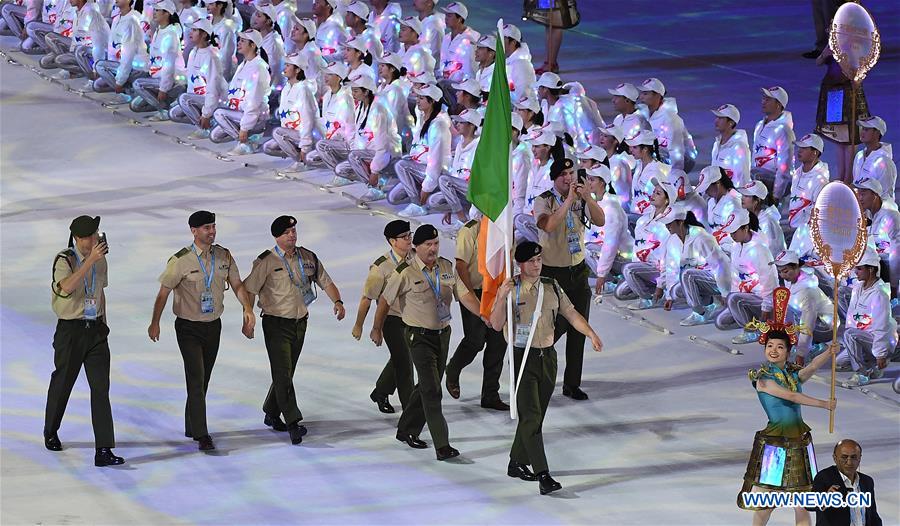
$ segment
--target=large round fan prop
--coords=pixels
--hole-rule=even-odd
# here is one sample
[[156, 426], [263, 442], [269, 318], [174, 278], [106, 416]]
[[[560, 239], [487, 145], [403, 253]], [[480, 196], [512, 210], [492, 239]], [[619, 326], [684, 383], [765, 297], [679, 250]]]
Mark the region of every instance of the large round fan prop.
[[[835, 181], [826, 185], [817, 197], [810, 221], [811, 233], [815, 251], [834, 279], [833, 316], [833, 342], [837, 342], [838, 312], [838, 292], [840, 279], [848, 274], [857, 264], [865, 251], [867, 238], [866, 219], [855, 193], [846, 183]], [[835, 392], [836, 358], [832, 355], [831, 399], [834, 400]], [[833, 433], [834, 423], [834, 411], [830, 413], [829, 433]]]

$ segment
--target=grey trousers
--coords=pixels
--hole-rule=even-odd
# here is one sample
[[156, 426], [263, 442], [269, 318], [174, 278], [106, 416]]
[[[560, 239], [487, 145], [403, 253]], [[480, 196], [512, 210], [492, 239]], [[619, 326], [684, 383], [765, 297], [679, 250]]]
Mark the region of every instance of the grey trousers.
[[438, 185], [441, 192], [449, 207], [452, 213], [466, 212], [471, 205], [467, 199], [467, 193], [469, 186], [469, 181], [448, 174], [439, 176]]
[[[94, 63], [92, 51], [92, 46], [86, 45], [78, 45], [73, 54], [75, 61], [82, 73], [89, 77], [94, 76]], [[58, 62], [65, 59], [58, 58]]]
[[680, 289], [689, 306], [697, 313], [702, 313], [706, 306], [710, 305], [713, 301], [713, 296], [722, 294], [719, 290], [715, 279], [710, 271], [691, 268], [683, 270], [681, 277], [681, 285]]
[[[361, 182], [368, 185], [369, 181], [370, 165], [375, 155], [374, 150], [359, 149], [361, 150], [351, 150], [345, 163], [352, 170], [347, 173], [346, 168], [339, 166], [341, 170], [341, 175], [355, 181]], [[387, 182], [396, 175], [395, 170], [397, 159], [393, 158], [389, 163], [380, 173], [379, 186], [387, 186]], [[346, 173], [349, 175], [342, 175]]]
[[192, 93], [183, 93], [177, 99], [177, 103], [170, 108], [170, 119], [174, 122], [189, 124], [199, 125], [202, 114], [202, 109], [206, 96]]
[[158, 99], [158, 94], [160, 86], [160, 79], [149, 77], [134, 80], [133, 84], [134, 92], [142, 98], [139, 104], [130, 106], [132, 110], [138, 112], [168, 110], [171, 105], [173, 100], [177, 100], [186, 90], [186, 85], [176, 83], [167, 93], [167, 103], [161, 103]]
[[[217, 125], [210, 131], [210, 140], [215, 143], [220, 143], [239, 139], [240, 130], [240, 121], [244, 114], [238, 110], [233, 110], [226, 108], [219, 108], [214, 111], [214, 117]], [[263, 116], [250, 130], [250, 134], [261, 133], [265, 131], [267, 116]]]
[[855, 328], [848, 328], [844, 330], [842, 343], [849, 355], [852, 368], [857, 372], [869, 376], [877, 366], [877, 361], [872, 352], [873, 336], [871, 332]]
[[415, 161], [407, 159], [403, 159], [396, 162], [395, 169], [400, 182], [387, 194], [387, 200], [391, 205], [403, 204], [409, 202], [422, 205], [425, 203], [419, 203], [422, 185], [425, 179], [425, 164]]
[[345, 140], [341, 139], [322, 139], [317, 142], [315, 147], [321, 159], [327, 166], [333, 170], [337, 168], [338, 164], [347, 160], [350, 150], [349, 146]]
[[25, 29], [26, 33], [34, 43], [34, 44], [46, 53], [51, 51], [45, 39], [45, 36], [53, 32], [53, 25], [38, 21], [32, 21], [26, 25]]
[[263, 152], [268, 155], [280, 157], [287, 157], [300, 162], [301, 154], [300, 156], [301, 149], [299, 146], [300, 135], [296, 130], [284, 127], [277, 127], [272, 132], [272, 139], [263, 144]]
[[529, 214], [519, 214], [514, 217], [514, 224], [515, 238], [530, 241], [537, 243], [539, 242], [539, 233], [535, 218]]
[[625, 264], [622, 270], [623, 276], [631, 291], [638, 295], [641, 299], [652, 299], [656, 290], [656, 280], [660, 274], [654, 265], [644, 262], [637, 261]]
[[749, 293], [734, 292], [729, 294], [726, 298], [726, 303], [727, 307], [716, 319], [716, 327], [721, 330], [729, 330], [735, 328], [743, 328], [748, 323], [754, 319], [761, 320], [762, 314], [762, 298], [755, 294]]
[[[101, 60], [96, 63], [94, 67], [97, 74], [100, 78], [95, 81], [94, 86], [95, 91], [110, 91], [114, 89], [116, 85], [116, 75], [120, 62], [111, 60]], [[140, 78], [150, 76], [147, 71], [132, 69], [124, 87], [132, 86], [134, 81]]]
[[[590, 267], [591, 275], [596, 277], [596, 262], [600, 255], [601, 250], [597, 243], [585, 243], [586, 256], [591, 260], [592, 264], [588, 266]], [[630, 261], [617, 254], [607, 274], [607, 278], [610, 278], [621, 275], [623, 266]]]
[[2, 6], [2, 17], [6, 23], [8, 28], [15, 36], [21, 40], [25, 39], [26, 35], [24, 27], [27, 10], [26, 6], [9, 3]]

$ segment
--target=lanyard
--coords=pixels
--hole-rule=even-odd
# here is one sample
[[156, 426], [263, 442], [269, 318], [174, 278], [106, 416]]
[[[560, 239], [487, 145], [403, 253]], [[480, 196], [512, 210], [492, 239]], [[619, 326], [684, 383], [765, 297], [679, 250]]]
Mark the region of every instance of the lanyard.
[[[574, 221], [571, 209], [569, 209], [566, 214], [566, 226], [568, 231], [574, 231]], [[563, 205], [563, 200], [554, 192], [554, 196], [561, 208]]]
[[390, 256], [395, 265], [399, 265], [399, 263], [393, 252], [393, 250], [392, 249], [389, 253]]
[[210, 270], [208, 273], [199, 254], [197, 253], [195, 245], [192, 242], [191, 248], [198, 260], [198, 262], [204, 275], [206, 289], [208, 292], [211, 288], [212, 279], [215, 267], [215, 253], [213, 252], [211, 247], [209, 247], [209, 252], [211, 256]]
[[435, 264], [434, 274], [435, 276], [434, 280], [432, 280], [428, 272], [423, 269], [423, 273], [431, 288], [435, 294], [436, 299], [440, 302], [440, 281], [438, 275], [439, 265]]
[[[96, 266], [91, 266], [91, 284], [89, 288], [86, 275], [83, 279], [85, 289], [85, 293], [86, 297], [94, 297], [95, 290]], [[77, 248], [72, 248], [76, 258], [77, 267], [81, 266], [83, 262], [78, 252]]]
[[280, 256], [288, 273], [290, 280], [302, 294], [302, 285], [307, 282], [301, 257], [298, 252], [298, 265], [301, 275], [301, 281], [298, 283], [294, 281], [294, 274], [290, 265], [285, 256], [284, 252], [281, 251], [277, 245], [274, 248], [275, 252]]

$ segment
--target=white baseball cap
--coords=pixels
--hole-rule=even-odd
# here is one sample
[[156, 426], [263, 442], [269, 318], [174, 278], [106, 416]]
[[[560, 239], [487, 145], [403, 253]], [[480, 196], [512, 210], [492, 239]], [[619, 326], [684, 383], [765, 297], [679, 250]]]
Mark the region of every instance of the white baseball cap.
[[334, 62], [325, 69], [326, 74], [332, 74], [337, 76], [342, 80], [346, 79], [349, 72], [349, 67], [342, 62]]
[[481, 97], [481, 88], [478, 82], [471, 78], [467, 79], [460, 83], [456, 83], [452, 84], [453, 89], [460, 91], [464, 91], [472, 95], [477, 97]]
[[652, 146], [656, 140], [656, 136], [654, 132], [650, 130], [642, 130], [634, 136], [630, 138], [625, 141], [628, 146], [632, 146], [645, 145]]
[[204, 31], [208, 35], [213, 35], [214, 31], [211, 21], [204, 17], [205, 18], [198, 18], [192, 25], [192, 29], [196, 29]]
[[277, 7], [270, 4], [266, 4], [262, 5], [256, 5], [256, 10], [262, 13], [275, 23], [277, 22]]
[[465, 109], [457, 115], [453, 116], [451, 120], [455, 123], [461, 122], [465, 122], [476, 126], [476, 128], [481, 126], [482, 122], [482, 116], [478, 112], [474, 110]]
[[298, 53], [292, 53], [292, 54], [285, 56], [285, 64], [291, 64], [296, 66], [302, 70], [305, 70], [308, 66], [307, 60], [305, 59], [305, 55]]
[[650, 179], [651, 186], [656, 187], [658, 186], [661, 187], [667, 196], [669, 201], [669, 204], [672, 205], [676, 203], [678, 199], [678, 193], [677, 189], [675, 185], [667, 181], [662, 180], [655, 176]]
[[160, 2], [156, 3], [153, 7], [154, 10], [160, 10], [165, 11], [171, 14], [177, 14], [177, 8], [172, 0], [161, 0]]
[[424, 84], [436, 84], [436, 80], [432, 69], [426, 69], [418, 71], [406, 64], [407, 72], [406, 78], [415, 85]]
[[350, 84], [351, 88], [362, 88], [374, 92], [376, 87], [374, 79], [370, 75], [366, 74], [360, 74], [355, 76], [350, 79]]
[[624, 97], [632, 101], [633, 102], [638, 100], [639, 96], [639, 91], [633, 84], [629, 83], [621, 83], [614, 89], [608, 89], [608, 92], [612, 95], [616, 95]]
[[562, 88], [561, 78], [555, 73], [547, 71], [543, 73], [533, 86], [536, 89], [540, 87], [544, 87], [552, 89], [557, 89]]
[[682, 204], [675, 204], [674, 205], [668, 206], [659, 217], [658, 220], [663, 224], [667, 225], [677, 220], [685, 220], [687, 212]]
[[442, 11], [446, 14], [455, 14], [459, 16], [464, 20], [468, 18], [468, 10], [464, 4], [460, 2], [452, 2], [445, 7]]
[[585, 149], [575, 153], [578, 159], [590, 159], [595, 161], [602, 162], [607, 159], [607, 154], [605, 150], [597, 146], [592, 145], [588, 145]]
[[775, 256], [774, 261], [770, 262], [769, 265], [784, 266], [790, 264], [794, 264], [799, 265], [800, 261], [799, 256], [796, 251], [790, 250], [784, 250]]
[[354, 0], [346, 6], [346, 11], [352, 13], [363, 20], [367, 20], [370, 12], [370, 10], [368, 6], [362, 2], [357, 0]]
[[596, 177], [601, 179], [608, 184], [612, 180], [612, 175], [610, 169], [606, 166], [601, 164], [591, 168], [586, 171], [587, 177]]
[[553, 146], [556, 144], [557, 138], [552, 132], [545, 128], [539, 128], [536, 133], [529, 135], [529, 142], [533, 145], [542, 145]]
[[252, 42], [256, 45], [258, 49], [261, 47], [262, 41], [262, 37], [258, 30], [251, 29], [246, 31], [242, 32], [237, 35], [239, 39], [243, 39], [248, 40]]
[[866, 119], [862, 119], [857, 121], [858, 125], [865, 128], [871, 128], [875, 129], [879, 131], [882, 137], [886, 134], [887, 128], [885, 121], [881, 118], [877, 116], [872, 116]]
[[416, 95], [428, 97], [435, 101], [439, 101], [443, 98], [443, 93], [440, 88], [432, 84], [428, 84], [422, 87], [414, 89]]
[[300, 18], [297, 22], [305, 29], [308, 35], [311, 40], [315, 38], [317, 31], [317, 27], [314, 19], [308, 18]]
[[364, 40], [360, 37], [353, 37], [349, 39], [344, 43], [345, 47], [358, 50], [364, 55], [369, 52], [367, 48]]
[[338, 0], [326, 0], [327, 3], [333, 8], [337, 8], [338, 4]]
[[522, 39], [521, 32], [515, 25], [509, 24], [505, 24], [503, 28], [503, 36], [506, 37], [511, 38], [516, 41], [521, 43]]
[[768, 190], [764, 183], [760, 181], [752, 181], [752, 182], [737, 189], [739, 193], [745, 196], [754, 196], [764, 201], [768, 195]]
[[732, 120], [735, 124], [738, 124], [740, 120], [740, 112], [734, 105], [730, 104], [724, 104], [715, 109], [710, 111], [716, 116], [719, 117], [728, 118]]
[[514, 103], [514, 107], [517, 109], [529, 110], [536, 114], [541, 111], [540, 103], [534, 98], [530, 97], [526, 97]]
[[659, 94], [664, 96], [666, 91], [663, 83], [659, 79], [655, 78], [649, 78], [642, 82], [640, 87], [640, 91], [651, 92], [655, 92]]
[[733, 234], [741, 227], [750, 223], [750, 216], [748, 210], [741, 208], [736, 208], [725, 221], [725, 223], [722, 228], [726, 233]]
[[800, 139], [795, 141], [794, 144], [799, 147], [810, 147], [815, 149], [822, 153], [824, 149], [824, 143], [821, 137], [816, 134], [811, 133], [805, 135]]
[[491, 49], [492, 51], [496, 51], [496, 38], [492, 35], [484, 35], [479, 38], [476, 44], [477, 47], [482, 47]]
[[519, 114], [515, 112], [511, 112], [511, 127], [521, 131], [524, 125], [524, 122]]
[[880, 270], [880, 258], [877, 252], [870, 247], [872, 246], [867, 246], [860, 260], [857, 264], [857, 266], [873, 266]]
[[856, 180], [853, 183], [856, 188], [863, 188], [871, 191], [880, 196], [882, 196], [883, 191], [883, 187], [880, 182], [876, 179], [867, 176]]
[[621, 127], [614, 123], [609, 123], [597, 129], [602, 133], [606, 135], [614, 137], [620, 144], [624, 138], [624, 132]]
[[705, 193], [708, 188], [715, 182], [721, 180], [722, 176], [722, 171], [718, 166], [712, 165], [702, 169], [699, 175], [698, 183], [696, 188], [696, 192], [701, 195]]
[[766, 96], [774, 99], [781, 103], [782, 107], [785, 108], [788, 102], [788, 95], [786, 91], [783, 87], [778, 86], [774, 86], [769, 88], [762, 88], [762, 93]]
[[385, 51], [381, 58], [380, 62], [389, 64], [395, 68], [399, 71], [403, 68], [403, 57], [399, 54]]
[[415, 32], [419, 35], [422, 35], [423, 31], [423, 26], [421, 22], [418, 17], [412, 16], [408, 16], [410, 17], [405, 17], [399, 20], [400, 24], [409, 28]]

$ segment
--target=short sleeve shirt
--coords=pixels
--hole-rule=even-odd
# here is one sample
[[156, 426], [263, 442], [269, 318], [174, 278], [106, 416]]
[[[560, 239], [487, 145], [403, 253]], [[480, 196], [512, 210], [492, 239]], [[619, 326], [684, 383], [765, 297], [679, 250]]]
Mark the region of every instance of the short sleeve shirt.
[[[174, 291], [173, 312], [177, 317], [191, 321], [209, 322], [218, 319], [224, 311], [224, 295], [228, 281], [240, 281], [238, 268], [229, 250], [219, 245], [213, 245], [206, 251], [189, 247], [185, 247], [170, 258], [163, 273], [159, 277], [160, 284]], [[214, 304], [213, 313], [202, 313], [201, 304], [201, 296], [206, 290], [206, 278], [200, 264], [201, 259], [207, 272], [213, 272], [210, 288]], [[213, 254], [215, 258], [215, 268], [211, 269]]]
[[[544, 288], [544, 296], [541, 311], [541, 315], [537, 323], [531, 347], [545, 348], [553, 346], [556, 316], [569, 314], [575, 312], [575, 308], [563, 290], [553, 278], [542, 277], [532, 283], [516, 278], [518, 293], [515, 287], [510, 292], [513, 298], [514, 304], [513, 323], [530, 325], [537, 303], [539, 286]], [[505, 335], [508, 340], [510, 334], [505, 330]]]
[[87, 288], [83, 282], [78, 284], [71, 294], [67, 294], [60, 288], [60, 282], [74, 273], [77, 268], [79, 259], [83, 262], [83, 257], [77, 257], [74, 252], [75, 248], [69, 248], [57, 254], [53, 266], [53, 275], [51, 305], [52, 309], [59, 319], [67, 320], [82, 319], [84, 315], [84, 301], [86, 297], [86, 289], [92, 286], [92, 279], [97, 281], [94, 287], [94, 296], [97, 301], [97, 317], [104, 317], [106, 308], [104, 290], [108, 285], [108, 270], [106, 258], [97, 261], [94, 265], [95, 272], [88, 270], [85, 276]]
[[[258, 305], [264, 315], [293, 319], [302, 319], [309, 313], [298, 286], [303, 279], [312, 280], [321, 290], [334, 283], [315, 253], [302, 247], [296, 247], [292, 256], [284, 253], [284, 259], [273, 250], [264, 251], [254, 262], [252, 270], [244, 282], [244, 286], [248, 293], [258, 295]], [[303, 271], [300, 273], [300, 262], [301, 258]], [[286, 260], [291, 271], [285, 265]]]
[[[408, 263], [413, 252], [411, 250], [407, 258], [401, 258], [391, 250], [374, 261], [370, 268], [363, 289], [362, 295], [370, 300], [376, 301], [380, 298], [391, 275], [394, 274], [398, 266], [404, 262]], [[389, 315], [399, 317], [401, 314], [396, 302], [390, 306]]]
[[[440, 301], [449, 307], [453, 300], [454, 295], [458, 298], [470, 292], [455, 274], [453, 265], [447, 258], [439, 257], [433, 268], [429, 270], [417, 255], [409, 264], [401, 264], [388, 281], [382, 295], [389, 305], [397, 303], [404, 323], [408, 326], [436, 330], [445, 328], [449, 323], [440, 321], [437, 312], [438, 298], [429, 280], [434, 281], [435, 286], [440, 283]], [[425, 277], [425, 272], [429, 272], [429, 278]], [[438, 280], [434, 280], [436, 271]]]
[[475, 289], [481, 289], [483, 284], [483, 279], [478, 270], [478, 258], [477, 243], [480, 225], [478, 221], [473, 220], [465, 224], [460, 230], [457, 235], [456, 246], [456, 259], [464, 262], [467, 267], [471, 286]]
[[[547, 266], [563, 268], [577, 265], [584, 260], [584, 234], [585, 226], [580, 219], [584, 211], [584, 202], [578, 198], [573, 204], [568, 214], [568, 219], [561, 222], [553, 232], [547, 232], [539, 228], [539, 242], [543, 249], [543, 263]], [[543, 193], [535, 200], [534, 215], [537, 221], [543, 215], [550, 215], [561, 207], [560, 198], [551, 190]], [[571, 222], [573, 231], [580, 245], [580, 250], [574, 254], [570, 254], [568, 239], [568, 229], [567, 222]]]

